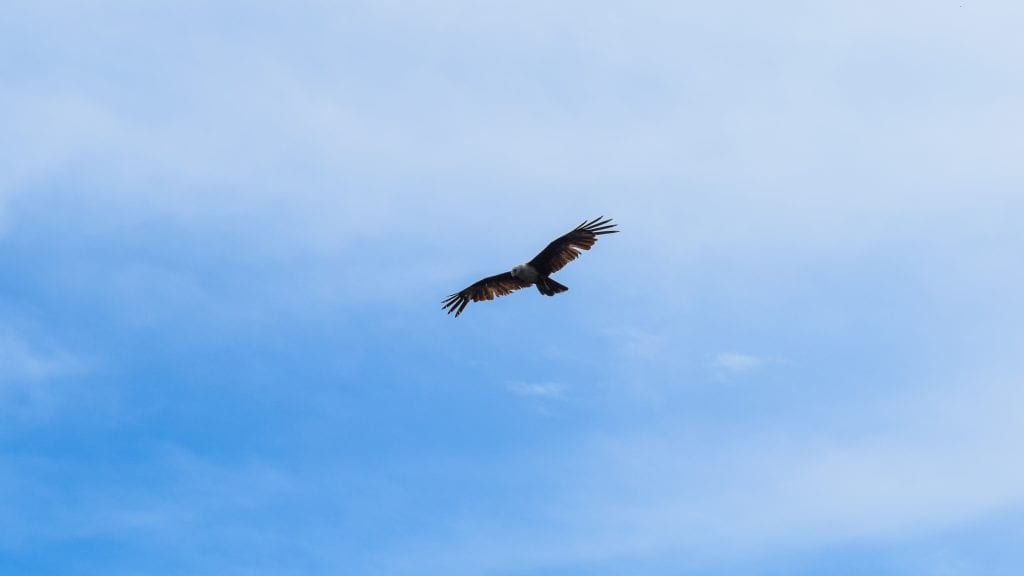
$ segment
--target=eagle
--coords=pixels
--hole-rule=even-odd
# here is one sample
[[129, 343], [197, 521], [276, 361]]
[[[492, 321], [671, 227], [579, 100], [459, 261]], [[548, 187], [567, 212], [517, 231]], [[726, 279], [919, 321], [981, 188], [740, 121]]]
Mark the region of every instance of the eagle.
[[482, 279], [462, 290], [443, 299], [442, 308], [458, 317], [470, 302], [489, 300], [509, 294], [513, 291], [535, 285], [541, 294], [550, 296], [567, 291], [567, 287], [550, 278], [551, 274], [558, 271], [581, 254], [581, 250], [589, 250], [596, 242], [598, 236], [618, 232], [610, 218], [606, 219], [602, 216], [590, 221], [585, 221], [569, 232], [552, 241], [540, 253], [527, 263], [514, 266], [510, 271]]

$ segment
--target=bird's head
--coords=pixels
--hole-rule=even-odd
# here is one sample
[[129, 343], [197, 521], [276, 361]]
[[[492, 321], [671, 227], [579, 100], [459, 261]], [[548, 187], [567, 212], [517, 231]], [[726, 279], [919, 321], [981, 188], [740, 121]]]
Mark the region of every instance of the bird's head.
[[519, 278], [521, 275], [521, 270], [522, 272], [524, 266], [521, 264], [513, 266], [513, 267], [511, 271], [511, 275], [515, 278]]

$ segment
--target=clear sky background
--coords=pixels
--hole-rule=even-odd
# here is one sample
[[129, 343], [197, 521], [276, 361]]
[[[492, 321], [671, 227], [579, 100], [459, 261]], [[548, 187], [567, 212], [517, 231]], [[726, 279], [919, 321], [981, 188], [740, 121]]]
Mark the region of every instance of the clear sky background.
[[[329, 2], [71, 1], [4, 2], [0, 7], [0, 573], [72, 575], [621, 575], [753, 574], [1014, 575], [1024, 572], [1024, 8], [1019, 1], [659, 2], [405, 1]], [[440, 299], [482, 277], [510, 269], [583, 220], [604, 214], [621, 228], [556, 276], [571, 291], [550, 299], [527, 290], [446, 317]]]

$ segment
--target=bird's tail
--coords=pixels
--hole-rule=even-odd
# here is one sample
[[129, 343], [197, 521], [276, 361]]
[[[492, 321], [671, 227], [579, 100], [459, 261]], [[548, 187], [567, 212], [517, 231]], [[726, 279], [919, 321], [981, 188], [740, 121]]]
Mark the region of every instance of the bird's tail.
[[550, 278], [539, 278], [536, 282], [537, 289], [542, 294], [548, 296], [552, 296], [559, 293], [567, 291], [569, 288]]

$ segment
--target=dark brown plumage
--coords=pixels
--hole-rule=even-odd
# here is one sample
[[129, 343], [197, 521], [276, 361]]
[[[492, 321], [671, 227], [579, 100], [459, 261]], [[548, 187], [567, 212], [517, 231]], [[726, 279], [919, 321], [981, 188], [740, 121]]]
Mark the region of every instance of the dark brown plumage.
[[616, 233], [615, 226], [610, 220], [598, 218], [589, 222], [584, 222], [571, 231], [553, 241], [527, 264], [535, 268], [540, 275], [547, 276], [558, 271], [581, 254], [581, 250], [588, 250], [596, 243], [598, 235]]
[[596, 242], [599, 235], [614, 233], [618, 232], [611, 220], [600, 217], [590, 221], [585, 221], [571, 231], [553, 241], [528, 263], [514, 267], [512, 271], [485, 278], [444, 299], [442, 307], [450, 314], [454, 312], [457, 318], [471, 301], [475, 302], [489, 300], [506, 295], [516, 290], [536, 284], [542, 294], [550, 296], [569, 290], [565, 286], [549, 278], [550, 274], [558, 271], [581, 254], [583, 250], [589, 250]]

